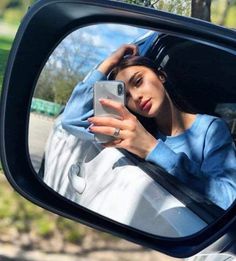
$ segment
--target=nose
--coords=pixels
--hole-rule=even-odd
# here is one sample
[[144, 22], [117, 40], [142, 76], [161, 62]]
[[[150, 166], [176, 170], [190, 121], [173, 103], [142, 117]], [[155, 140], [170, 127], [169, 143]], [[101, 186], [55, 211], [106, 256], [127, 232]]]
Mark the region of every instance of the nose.
[[143, 96], [142, 95], [139, 91], [135, 90], [137, 91], [134, 91], [131, 93], [130, 94], [132, 98], [134, 101], [134, 102], [138, 102], [139, 103], [142, 99]]

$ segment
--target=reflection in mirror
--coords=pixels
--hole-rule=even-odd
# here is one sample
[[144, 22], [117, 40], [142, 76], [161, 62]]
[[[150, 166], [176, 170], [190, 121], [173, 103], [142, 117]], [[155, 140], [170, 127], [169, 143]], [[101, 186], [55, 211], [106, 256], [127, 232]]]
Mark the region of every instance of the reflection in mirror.
[[158, 32], [152, 32], [139, 28], [115, 24], [99, 24], [77, 30], [64, 39], [51, 55], [40, 75], [31, 104], [29, 131], [29, 149], [32, 163], [38, 176], [51, 188], [68, 199], [97, 213], [140, 230], [153, 234], [168, 237], [180, 237], [190, 235], [199, 231], [218, 218], [234, 202], [236, 193], [236, 158], [234, 141], [236, 136], [236, 101], [235, 75], [236, 61], [234, 53], [194, 41]]

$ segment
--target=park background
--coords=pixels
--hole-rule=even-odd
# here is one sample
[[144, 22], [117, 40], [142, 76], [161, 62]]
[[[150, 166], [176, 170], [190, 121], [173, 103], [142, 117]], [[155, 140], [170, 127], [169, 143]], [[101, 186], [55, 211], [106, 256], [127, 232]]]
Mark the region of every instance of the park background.
[[[17, 194], [8, 184], [1, 170], [0, 181], [0, 260], [27, 260], [27, 252], [38, 250], [48, 256], [58, 254], [63, 256], [63, 260], [73, 260], [77, 257], [90, 257], [90, 260], [140, 260], [142, 254], [142, 260], [157, 260], [158, 254], [154, 251], [149, 250], [107, 234], [92, 229], [49, 212], [32, 204]], [[168, 0], [150, 1], [128, 0], [122, 2], [128, 2], [133, 4], [148, 5], [152, 8], [157, 8], [182, 15], [198, 17], [220, 25], [234, 29], [236, 28], [236, 0], [204, 0], [200, 1], [188, 0]], [[2, 87], [4, 71], [11, 46], [18, 27], [22, 18], [27, 11], [29, 5], [33, 4], [34, 0], [0, 0], [0, 89]], [[206, 14], [202, 8], [199, 13], [193, 12], [194, 2], [207, 3], [204, 8], [208, 8], [207, 14], [203, 18], [202, 13]], [[9, 247], [9, 254], [3, 253], [1, 249], [5, 245]], [[16, 248], [15, 253], [11, 248], [13, 244]], [[5, 259], [8, 254], [13, 259]], [[34, 260], [32, 255], [28, 260]], [[93, 257], [92, 253], [97, 253]], [[70, 259], [65, 259], [65, 255]], [[18, 256], [17, 259], [13, 256]]]

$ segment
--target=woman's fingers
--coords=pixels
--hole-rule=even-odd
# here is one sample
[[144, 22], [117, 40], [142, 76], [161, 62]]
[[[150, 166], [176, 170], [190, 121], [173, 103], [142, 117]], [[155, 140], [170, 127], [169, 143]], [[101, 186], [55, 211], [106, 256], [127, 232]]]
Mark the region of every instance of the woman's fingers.
[[92, 117], [88, 119], [89, 122], [95, 125], [100, 126], [107, 126], [116, 128], [125, 129], [126, 127], [126, 123], [125, 125], [124, 121], [120, 120], [110, 117], [96, 116], [98, 117]]
[[98, 70], [107, 75], [120, 61], [125, 55], [138, 55], [138, 48], [136, 45], [132, 44], [125, 44], [123, 45], [115, 51], [98, 66]]
[[117, 111], [121, 118], [117, 119], [112, 117], [102, 116], [97, 116], [88, 118], [88, 121], [94, 125], [92, 126], [101, 126], [117, 128], [123, 130], [131, 131], [134, 132], [137, 126], [137, 120], [135, 116], [131, 113], [128, 110], [124, 105], [115, 101], [107, 99], [102, 99], [101, 102], [103, 105], [111, 108]]
[[114, 101], [110, 99], [101, 99], [99, 100], [102, 105], [112, 108], [118, 112], [118, 113], [123, 119], [127, 119], [128, 118], [132, 115], [124, 105], [118, 102]]
[[122, 141], [122, 139], [115, 139], [115, 140], [105, 143], [101, 144], [105, 147], [113, 147], [120, 148], [120, 145]]
[[[104, 134], [110, 136], [114, 136], [114, 135], [117, 130], [116, 128], [104, 126], [98, 126], [92, 125], [94, 126], [89, 127], [89, 130], [94, 133], [100, 134]], [[119, 133], [116, 135], [118, 135], [117, 138], [120, 139], [122, 138], [123, 132], [123, 131], [119, 129]]]
[[138, 47], [136, 45], [132, 44], [124, 44], [113, 53], [112, 56], [118, 56], [116, 57], [120, 59], [122, 58], [126, 55], [138, 55]]
[[133, 44], [126, 44], [122, 46], [124, 50], [124, 54], [122, 55], [129, 55], [127, 54], [134, 55], [138, 55], [138, 46]]

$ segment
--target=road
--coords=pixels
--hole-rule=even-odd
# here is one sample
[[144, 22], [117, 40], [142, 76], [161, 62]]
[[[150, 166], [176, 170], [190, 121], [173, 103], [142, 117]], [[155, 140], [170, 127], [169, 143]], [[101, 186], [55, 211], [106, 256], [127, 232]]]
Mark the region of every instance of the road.
[[[1, 244], [0, 255], [0, 261], [56, 261], [118, 261], [156, 261], [189, 261], [186, 259], [182, 259], [172, 258], [161, 253], [149, 249], [145, 249], [139, 246], [124, 240], [119, 241], [123, 244], [123, 247], [111, 249], [107, 248], [95, 249], [91, 248], [84, 252], [70, 253], [49, 253], [37, 250], [25, 250], [13, 244]], [[78, 249], [80, 248], [78, 244]]]
[[47, 139], [52, 128], [54, 122], [53, 118], [51, 118], [41, 115], [33, 113], [32, 112], [30, 116], [29, 131], [29, 150], [32, 163], [37, 172], [39, 168], [43, 157], [45, 147]]

